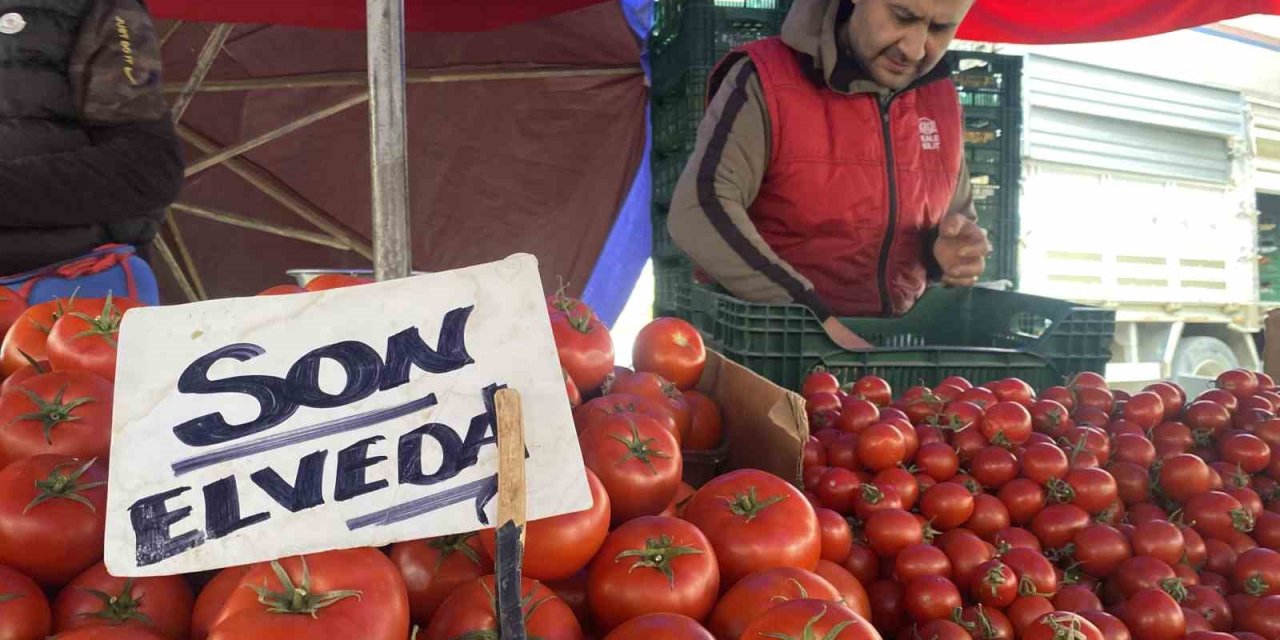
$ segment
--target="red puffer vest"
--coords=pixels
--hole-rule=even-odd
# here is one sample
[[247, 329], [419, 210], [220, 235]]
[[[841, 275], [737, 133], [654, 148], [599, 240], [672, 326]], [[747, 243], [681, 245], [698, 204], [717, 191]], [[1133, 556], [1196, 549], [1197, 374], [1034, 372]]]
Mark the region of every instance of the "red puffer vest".
[[788, 263], [813, 282], [819, 298], [838, 316], [900, 315], [910, 308], [926, 288], [926, 237], [946, 213], [955, 191], [963, 153], [962, 113], [953, 83], [945, 76], [895, 95], [885, 107], [875, 94], [844, 95], [817, 84], [803, 71], [797, 53], [775, 37], [746, 45], [739, 50], [749, 55], [761, 80], [771, 123], [771, 154], [761, 190], [750, 209], [751, 218], [767, 243]]

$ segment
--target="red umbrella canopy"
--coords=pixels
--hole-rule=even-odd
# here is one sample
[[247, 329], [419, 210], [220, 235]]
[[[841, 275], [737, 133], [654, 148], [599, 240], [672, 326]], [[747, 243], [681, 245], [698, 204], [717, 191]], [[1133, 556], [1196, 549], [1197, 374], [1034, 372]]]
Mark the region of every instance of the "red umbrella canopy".
[[[200, 22], [274, 24], [318, 28], [363, 29], [366, 23], [366, 1], [361, 0], [149, 0], [148, 7], [156, 18]], [[405, 0], [406, 29], [411, 31], [434, 32], [465, 32], [484, 31], [536, 20], [600, 3], [608, 0]]]
[[1160, 34], [1251, 14], [1280, 14], [1280, 0], [978, 0], [958, 33], [960, 38], [977, 41], [1033, 44], [1064, 44], [1120, 40]]

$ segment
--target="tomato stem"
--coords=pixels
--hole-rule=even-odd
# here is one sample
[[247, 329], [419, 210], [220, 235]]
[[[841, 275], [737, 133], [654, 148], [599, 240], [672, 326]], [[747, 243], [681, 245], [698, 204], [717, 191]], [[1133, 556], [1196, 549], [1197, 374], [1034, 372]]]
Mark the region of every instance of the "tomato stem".
[[781, 501], [788, 496], [783, 495], [775, 496], [762, 501], [758, 498], [757, 487], [751, 486], [745, 494], [737, 494], [732, 498], [724, 497], [730, 509], [733, 514], [745, 518], [748, 523], [767, 508]]
[[92, 512], [96, 512], [96, 507], [80, 493], [97, 487], [107, 485], [105, 481], [81, 483], [80, 480], [84, 473], [96, 462], [96, 457], [84, 463], [69, 474], [60, 473], [61, 469], [73, 466], [72, 462], [60, 463], [51, 470], [44, 480], [36, 480], [37, 496], [24, 507], [23, 514], [27, 514], [31, 509], [45, 502], [55, 499], [66, 499], [83, 504]]
[[632, 459], [637, 459], [647, 466], [654, 476], [658, 473], [654, 466], [651, 458], [666, 459], [672, 457], [668, 454], [651, 448], [650, 445], [655, 442], [657, 438], [649, 438], [641, 439], [636, 423], [628, 417], [631, 434], [630, 438], [625, 438], [616, 434], [609, 434], [609, 437], [617, 441], [627, 448], [628, 453], [615, 464], [620, 465]]
[[1230, 511], [1233, 527], [1237, 530], [1244, 533], [1252, 532], [1256, 523], [1253, 513], [1242, 507]]
[[1182, 579], [1176, 578], [1167, 578], [1160, 581], [1160, 588], [1180, 604], [1185, 601], [1189, 594], [1187, 589]]
[[658, 538], [647, 538], [643, 549], [631, 549], [620, 552], [615, 558], [615, 562], [620, 562], [625, 558], [637, 558], [627, 572], [632, 573], [638, 568], [647, 568], [657, 570], [667, 577], [670, 585], [674, 588], [675, 577], [672, 563], [677, 558], [689, 555], [700, 555], [704, 552], [691, 546], [677, 546], [669, 535], [663, 535]]
[[1267, 594], [1270, 589], [1270, 585], [1263, 579], [1261, 575], [1255, 574], [1247, 579], [1244, 583], [1244, 591], [1249, 595], [1256, 597], [1261, 597]]
[[[802, 631], [801, 640], [836, 640], [845, 628], [853, 624], [853, 621], [844, 621], [834, 626], [825, 634], [820, 639], [815, 630], [815, 625], [827, 614], [827, 608], [823, 607], [821, 611], [815, 616], [809, 619]], [[775, 640], [798, 640], [793, 636], [778, 632], [773, 633], [762, 633], [761, 636]]]
[[476, 565], [480, 565], [480, 558], [474, 549], [466, 543], [477, 534], [473, 532], [461, 534], [443, 536], [427, 541], [430, 547], [440, 552], [435, 568], [438, 572], [446, 559], [455, 553], [461, 553]]
[[295, 586], [290, 577], [278, 560], [273, 560], [270, 566], [284, 589], [278, 592], [269, 590], [265, 579], [262, 586], [249, 586], [258, 596], [259, 603], [267, 607], [269, 612], [284, 614], [305, 614], [318, 619], [317, 611], [350, 597], [361, 598], [363, 593], [358, 590], [337, 590], [325, 593], [312, 593], [311, 588], [311, 578], [305, 556], [300, 557], [302, 565], [302, 577], [300, 583]]
[[84, 617], [92, 617], [108, 621], [112, 624], [120, 624], [131, 621], [137, 621], [147, 625], [151, 624], [150, 618], [140, 610], [142, 603], [142, 597], [135, 598], [132, 593], [134, 585], [134, 578], [127, 578], [118, 594], [109, 594], [100, 590], [88, 589], [79, 589], [102, 601], [103, 608], [96, 612], [79, 614]]
[[43, 434], [48, 444], [52, 445], [52, 429], [60, 423], [78, 421], [81, 417], [71, 415], [71, 412], [82, 405], [94, 402], [94, 398], [86, 397], [78, 398], [69, 402], [64, 402], [63, 397], [68, 385], [64, 385], [56, 394], [52, 400], [46, 402], [41, 396], [26, 388], [19, 388], [37, 408], [36, 411], [20, 415], [15, 419], [23, 421], [38, 421], [42, 423]]

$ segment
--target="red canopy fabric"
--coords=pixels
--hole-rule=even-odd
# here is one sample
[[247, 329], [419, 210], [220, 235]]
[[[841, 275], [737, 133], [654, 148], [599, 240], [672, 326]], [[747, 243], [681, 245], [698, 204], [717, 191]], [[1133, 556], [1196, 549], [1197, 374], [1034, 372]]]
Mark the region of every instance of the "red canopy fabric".
[[[366, 0], [148, 0], [148, 8], [155, 18], [194, 22], [272, 24], [299, 26], [316, 28], [363, 29], [366, 23]], [[608, 0], [405, 0], [406, 30], [422, 32], [479, 32], [536, 20], [600, 3]]]
[[1120, 40], [1160, 34], [1251, 14], [1280, 14], [1280, 0], [978, 0], [962, 26], [957, 37], [977, 41], [1030, 44], [1063, 44]]

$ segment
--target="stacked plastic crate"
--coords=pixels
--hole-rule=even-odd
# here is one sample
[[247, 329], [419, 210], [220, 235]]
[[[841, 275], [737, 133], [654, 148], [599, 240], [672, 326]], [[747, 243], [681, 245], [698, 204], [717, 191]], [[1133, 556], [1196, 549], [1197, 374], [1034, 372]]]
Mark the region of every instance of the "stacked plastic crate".
[[674, 244], [666, 230], [667, 213], [674, 188], [694, 147], [697, 129], [704, 110], [707, 77], [716, 64], [734, 47], [778, 33], [791, 0], [657, 0], [651, 41], [653, 153], [653, 253], [655, 276], [655, 315], [686, 315], [692, 272], [689, 260]]

